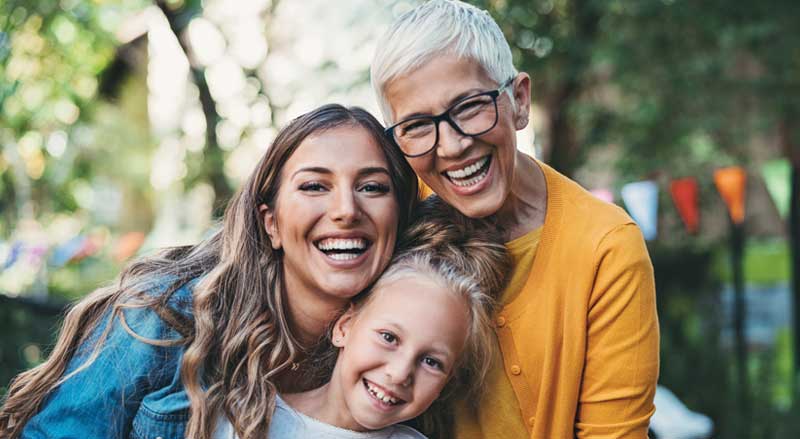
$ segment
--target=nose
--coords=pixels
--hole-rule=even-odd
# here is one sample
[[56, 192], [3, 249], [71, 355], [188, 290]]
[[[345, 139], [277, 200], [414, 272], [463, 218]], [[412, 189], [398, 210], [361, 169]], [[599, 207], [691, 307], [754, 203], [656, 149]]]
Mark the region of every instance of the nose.
[[439, 122], [438, 129], [437, 156], [444, 158], [456, 158], [462, 155], [464, 151], [470, 147], [474, 141], [473, 137], [461, 134], [452, 126], [447, 121], [443, 120]]
[[357, 223], [361, 216], [361, 207], [355, 193], [351, 190], [341, 189], [343, 190], [336, 190], [331, 204], [328, 209], [329, 214], [332, 220], [337, 223], [347, 225]]
[[392, 384], [406, 387], [412, 384], [415, 367], [416, 363], [415, 359], [405, 358], [398, 355], [388, 361], [386, 367], [386, 374], [388, 381]]

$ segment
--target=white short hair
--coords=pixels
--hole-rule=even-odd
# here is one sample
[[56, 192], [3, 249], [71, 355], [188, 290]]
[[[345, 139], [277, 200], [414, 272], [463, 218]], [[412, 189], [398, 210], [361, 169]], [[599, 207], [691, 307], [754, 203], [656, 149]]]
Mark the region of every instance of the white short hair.
[[391, 110], [385, 97], [385, 88], [391, 81], [402, 75], [412, 72], [437, 56], [448, 54], [478, 62], [483, 68], [489, 77], [499, 85], [513, 77], [518, 73], [513, 63], [510, 47], [498, 25], [487, 11], [457, 0], [431, 0], [405, 13], [397, 19], [379, 41], [371, 67], [371, 82], [385, 122], [391, 124], [392, 120]]

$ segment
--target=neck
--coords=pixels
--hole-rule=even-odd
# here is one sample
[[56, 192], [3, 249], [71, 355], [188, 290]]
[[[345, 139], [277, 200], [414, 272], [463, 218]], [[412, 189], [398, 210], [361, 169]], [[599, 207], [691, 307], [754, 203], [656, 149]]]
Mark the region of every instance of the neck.
[[347, 300], [333, 297], [320, 292], [311, 292], [286, 277], [285, 283], [288, 317], [291, 330], [295, 338], [305, 347], [310, 347], [316, 344], [325, 333], [330, 323], [347, 304]]
[[547, 202], [547, 191], [544, 173], [534, 159], [521, 152], [517, 151], [513, 182], [511, 186], [511, 190], [505, 202], [496, 215], [499, 224], [506, 232], [506, 240], [510, 241], [526, 234], [544, 224]]
[[316, 389], [300, 393], [282, 395], [282, 397], [292, 408], [305, 415], [330, 425], [345, 429], [357, 431], [366, 431], [366, 429], [355, 421], [349, 411], [334, 377], [331, 381]]

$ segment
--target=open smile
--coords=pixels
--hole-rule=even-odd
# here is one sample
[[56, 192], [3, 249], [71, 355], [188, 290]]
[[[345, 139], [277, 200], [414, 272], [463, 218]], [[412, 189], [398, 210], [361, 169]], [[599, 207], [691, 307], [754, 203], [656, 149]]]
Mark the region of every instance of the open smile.
[[335, 261], [351, 261], [356, 259], [368, 250], [372, 243], [368, 240], [364, 238], [324, 238], [314, 242], [315, 247], [329, 258]]
[[451, 183], [461, 188], [470, 188], [475, 186], [484, 180], [488, 174], [492, 160], [492, 155], [486, 155], [478, 160], [462, 168], [449, 170], [442, 173]]
[[377, 403], [378, 407], [384, 410], [390, 410], [397, 406], [405, 404], [406, 402], [387, 390], [370, 381], [363, 377], [362, 381], [367, 392], [374, 402]]

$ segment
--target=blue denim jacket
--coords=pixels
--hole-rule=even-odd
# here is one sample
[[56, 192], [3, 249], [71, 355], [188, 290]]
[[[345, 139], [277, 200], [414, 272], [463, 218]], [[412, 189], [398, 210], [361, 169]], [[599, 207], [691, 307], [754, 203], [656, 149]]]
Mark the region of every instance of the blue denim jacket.
[[[183, 439], [189, 415], [189, 401], [182, 384], [179, 370], [184, 347], [163, 347], [150, 345], [131, 336], [122, 326], [118, 318], [111, 322], [112, 327], [98, 357], [88, 368], [71, 377], [52, 392], [36, 415], [29, 420], [20, 436], [24, 439], [112, 439], [116, 438], [153, 439]], [[124, 309], [125, 321], [134, 333], [146, 338], [164, 340], [181, 338], [180, 334], [169, 326], [151, 308]], [[187, 317], [191, 317], [192, 303], [192, 291], [197, 279], [183, 286], [170, 297], [169, 305]], [[94, 342], [108, 323], [107, 316], [105, 324], [101, 324], [86, 344], [80, 347], [68, 366], [67, 374], [84, 363], [91, 353]]]

